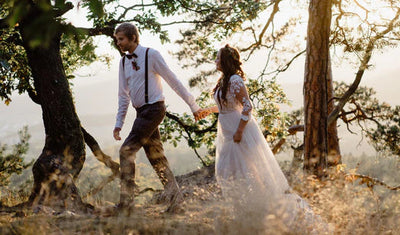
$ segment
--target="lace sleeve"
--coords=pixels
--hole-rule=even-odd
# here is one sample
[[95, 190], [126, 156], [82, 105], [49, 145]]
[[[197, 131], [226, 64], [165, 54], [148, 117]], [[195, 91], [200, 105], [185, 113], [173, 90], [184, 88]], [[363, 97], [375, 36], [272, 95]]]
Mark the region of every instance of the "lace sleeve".
[[243, 107], [242, 111], [242, 115], [241, 119], [245, 120], [243, 121], [248, 121], [250, 117], [252, 109], [252, 107], [248, 94], [247, 90], [242, 78], [239, 76], [233, 76], [230, 81], [230, 92], [232, 93], [236, 100], [237, 100], [241, 103]]

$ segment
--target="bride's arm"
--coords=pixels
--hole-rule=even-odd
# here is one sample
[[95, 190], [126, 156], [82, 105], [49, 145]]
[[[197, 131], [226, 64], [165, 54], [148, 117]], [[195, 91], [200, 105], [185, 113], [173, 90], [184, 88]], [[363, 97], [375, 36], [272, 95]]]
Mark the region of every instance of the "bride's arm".
[[235, 96], [236, 99], [240, 102], [241, 102], [243, 107], [242, 111], [242, 115], [237, 129], [235, 135], [234, 133], [233, 140], [236, 142], [240, 142], [242, 137], [243, 132], [247, 123], [251, 116], [252, 107], [248, 93], [245, 85], [241, 77], [238, 76], [231, 80], [231, 84], [230, 87], [231, 91]]
[[207, 110], [209, 113], [218, 113], [219, 111], [217, 106], [211, 106], [213, 107], [208, 107]]
[[202, 119], [206, 117], [212, 113], [218, 113], [219, 111], [218, 112], [218, 107], [216, 106], [213, 106], [211, 107], [206, 108], [198, 110], [199, 114], [198, 118], [196, 118], [196, 121]]

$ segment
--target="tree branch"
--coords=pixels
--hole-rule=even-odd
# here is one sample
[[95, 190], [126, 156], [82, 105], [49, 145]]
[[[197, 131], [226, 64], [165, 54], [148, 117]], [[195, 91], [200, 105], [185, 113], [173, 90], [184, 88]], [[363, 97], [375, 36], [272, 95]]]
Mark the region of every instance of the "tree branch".
[[150, 3], [152, 4], [139, 4], [133, 5], [129, 7], [125, 7], [120, 5], [117, 6], [117, 8], [119, 7], [124, 9], [124, 12], [119, 16], [118, 20], [120, 20], [124, 19], [126, 15], [130, 10], [134, 10], [136, 8], [141, 8], [154, 6], [157, 4], [153, 3]]
[[283, 0], [275, 0], [272, 12], [269, 17], [261, 32], [258, 36], [258, 40], [255, 40], [257, 41], [248, 47], [241, 50], [243, 51], [247, 51], [253, 49], [251, 48], [256, 48], [260, 46], [261, 45], [263, 40], [262, 40], [266, 31], [270, 25], [273, 21], [275, 16], [279, 10], [279, 3]]
[[278, 143], [274, 146], [273, 145], [272, 151], [274, 155], [275, 155], [286, 141], [286, 138], [281, 138]]
[[293, 57], [292, 58], [292, 59], [283, 66], [279, 68], [274, 71], [268, 73], [267, 75], [273, 74], [274, 73], [278, 73], [286, 71], [289, 67], [294, 61], [296, 59], [300, 56], [306, 52], [306, 50], [304, 50], [300, 52]]
[[109, 168], [110, 168], [112, 172], [113, 173], [100, 183], [100, 184], [85, 195], [84, 194], [83, 198], [96, 194], [106, 185], [110, 182], [114, 180], [116, 178], [120, 177], [119, 165], [117, 162], [113, 161], [111, 157], [103, 152], [100, 147], [97, 141], [81, 126], [81, 131], [82, 131], [85, 142], [89, 147], [96, 158], [98, 160], [104, 164]]
[[400, 10], [399, 8], [394, 18], [390, 22], [386, 29], [379, 33], [374, 37], [370, 40], [365, 51], [363, 59], [362, 59], [355, 79], [344, 95], [340, 98], [339, 102], [335, 107], [328, 117], [328, 125], [338, 118], [340, 112], [348, 101], [349, 99], [354, 93], [357, 89], [360, 83], [364, 73], [367, 68], [372, 55], [372, 52], [375, 46], [376, 41], [377, 41], [393, 30], [394, 23], [399, 19], [400, 14]]
[[209, 132], [213, 132], [217, 131], [216, 128], [217, 120], [214, 121], [210, 126], [205, 129], [201, 129], [201, 130], [196, 127], [188, 125], [181, 120], [176, 116], [173, 114], [169, 112], [166, 112], [166, 116], [171, 119], [175, 121], [183, 128], [188, 131], [198, 133], [196, 134], [201, 134]]
[[100, 147], [97, 141], [81, 126], [81, 130], [83, 134], [84, 139], [86, 143], [89, 147], [96, 158], [98, 160], [103, 163], [112, 170], [114, 178], [119, 176], [120, 172], [119, 171], [119, 165], [117, 162], [113, 161], [111, 157], [103, 152]]
[[359, 179], [361, 180], [360, 184], [365, 184], [371, 189], [376, 185], [380, 185], [386, 187], [387, 189], [394, 190], [400, 190], [400, 185], [396, 186], [391, 186], [380, 180], [376, 178], [372, 178], [372, 177], [360, 174], [346, 174], [346, 178], [349, 180], [353, 181]]
[[80, 31], [83, 32], [88, 35], [91, 36], [106, 35], [112, 37], [113, 37], [114, 32], [114, 28], [113, 25], [119, 23], [116, 21], [111, 23], [113, 24], [112, 25], [100, 28], [76, 28]]
[[[175, 121], [184, 129], [187, 134], [189, 139], [193, 142], [194, 141], [191, 136], [191, 132], [194, 132], [200, 134], [208, 132], [213, 131], [215, 132], [216, 130], [215, 126], [217, 122], [217, 120], [213, 122], [211, 126], [205, 129], [201, 130], [198, 129], [193, 126], [188, 125], [186, 124], [176, 116], [168, 112], [166, 112], [166, 116], [171, 119]], [[207, 166], [207, 164], [199, 154], [197, 151], [197, 149], [193, 147], [191, 147], [194, 151], [196, 155], [200, 160], [202, 162], [203, 166]]]
[[226, 22], [207, 20], [197, 20], [187, 21], [183, 20], [181, 21], [174, 21], [166, 23], [160, 24], [162, 26], [167, 26], [179, 24], [192, 24], [209, 23], [221, 25], [228, 25], [234, 22]]
[[29, 87], [27, 90], [29, 96], [34, 103], [41, 105], [41, 103], [39, 97], [36, 92], [32, 87]]
[[[103, 163], [112, 170], [113, 174], [112, 175], [113, 179], [120, 176], [119, 168], [119, 164], [117, 162], [113, 161], [111, 157], [103, 152], [98, 143], [92, 135], [90, 135], [81, 125], [81, 131], [82, 131], [85, 143], [87, 144], [96, 158], [98, 160]], [[33, 102], [34, 102], [40, 105], [41, 103], [39, 98], [37, 94], [31, 86], [27, 90], [29, 95]]]
[[288, 131], [290, 135], [293, 135], [297, 133], [297, 132], [304, 131], [304, 125], [294, 125], [290, 127], [289, 127]]
[[185, 6], [184, 2], [183, 2], [179, 0], [176, 0], [180, 3], [181, 7], [185, 9], [190, 12], [194, 12], [199, 14], [208, 13], [212, 10], [215, 11], [224, 10], [228, 10], [233, 8], [231, 7], [223, 7], [215, 9], [211, 8], [207, 7], [209, 8], [203, 8], [198, 10], [196, 9], [190, 8], [186, 6]]
[[70, 10], [74, 8], [73, 4], [70, 2], [66, 2], [65, 5], [66, 6], [62, 9], [57, 9], [53, 11], [56, 17], [59, 17], [63, 15]]
[[353, 0], [357, 6], [358, 6], [365, 11], [365, 18], [367, 19], [368, 18], [368, 14], [370, 11], [360, 4], [357, 0]]
[[[293, 125], [288, 128], [288, 131], [289, 135], [295, 135], [297, 132], [304, 131], [304, 125]], [[286, 138], [281, 138], [278, 143], [274, 146], [273, 146], [272, 151], [275, 155], [277, 153], [282, 146], [282, 145], [286, 143]]]

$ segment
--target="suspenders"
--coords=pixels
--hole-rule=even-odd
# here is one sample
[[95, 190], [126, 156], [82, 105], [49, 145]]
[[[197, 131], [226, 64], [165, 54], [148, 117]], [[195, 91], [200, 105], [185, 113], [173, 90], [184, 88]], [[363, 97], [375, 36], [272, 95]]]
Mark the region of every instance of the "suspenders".
[[[147, 105], [148, 101], [148, 52], [150, 48], [148, 48], [146, 49], [145, 62], [145, 102]], [[125, 56], [124, 54], [122, 63], [123, 67], [123, 71], [124, 70], [126, 55]]]
[[145, 64], [145, 102], [147, 105], [148, 101], [148, 54], [149, 48], [146, 49]]

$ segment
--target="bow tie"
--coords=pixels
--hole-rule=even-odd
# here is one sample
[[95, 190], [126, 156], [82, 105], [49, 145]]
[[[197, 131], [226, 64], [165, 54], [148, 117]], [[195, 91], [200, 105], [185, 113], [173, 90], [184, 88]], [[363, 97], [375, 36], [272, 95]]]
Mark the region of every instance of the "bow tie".
[[128, 59], [137, 58], [138, 56], [134, 53], [132, 54], [125, 54], [125, 55]]

